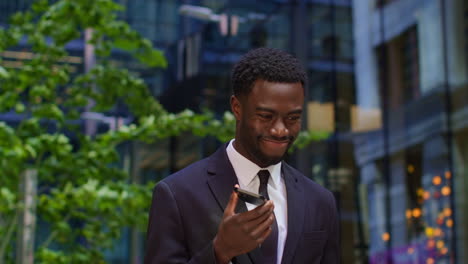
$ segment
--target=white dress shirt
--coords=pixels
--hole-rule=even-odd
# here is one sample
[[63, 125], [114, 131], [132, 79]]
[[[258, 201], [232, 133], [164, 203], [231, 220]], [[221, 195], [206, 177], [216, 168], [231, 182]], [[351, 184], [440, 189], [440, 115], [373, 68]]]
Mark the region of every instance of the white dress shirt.
[[[262, 168], [257, 165], [240, 154], [233, 146], [234, 139], [230, 141], [230, 142], [226, 150], [229, 160], [233, 167], [239, 183], [240, 187], [251, 192], [258, 193], [260, 182], [259, 178], [257, 175], [258, 171], [262, 169], [266, 169], [270, 172], [270, 176], [267, 187], [269, 197], [274, 203], [274, 211], [278, 227], [278, 237], [277, 260], [277, 264], [281, 263], [285, 243], [287, 234], [287, 196], [285, 183], [281, 173], [281, 162], [270, 166], [266, 168]], [[246, 202], [247, 209], [251, 210], [257, 206]]]

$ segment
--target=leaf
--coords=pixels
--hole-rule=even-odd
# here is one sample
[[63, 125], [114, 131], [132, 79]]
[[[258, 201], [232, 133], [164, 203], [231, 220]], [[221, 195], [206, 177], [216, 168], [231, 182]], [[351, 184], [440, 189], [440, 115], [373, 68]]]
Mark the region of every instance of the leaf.
[[40, 105], [33, 109], [33, 115], [36, 117], [41, 118], [54, 119], [52, 120], [62, 121], [64, 120], [64, 116], [63, 112], [57, 105], [53, 104], [42, 104], [44, 105]]
[[16, 135], [14, 129], [3, 122], [0, 122], [0, 146], [13, 146], [17, 144], [18, 144], [19, 140]]
[[132, 51], [137, 49], [138, 47], [139, 46], [137, 41], [123, 38], [119, 38], [114, 41], [115, 48], [116, 47], [126, 51]]
[[31, 158], [35, 158], [37, 157], [37, 153], [35, 149], [30, 145], [26, 144], [24, 147], [27, 152]]
[[45, 12], [49, 6], [48, 5], [48, 1], [46, 0], [39, 0], [35, 2], [34, 2], [32, 6], [32, 10], [38, 13], [43, 12]]
[[48, 97], [51, 95], [51, 91], [50, 90], [47, 86], [43, 85], [36, 85], [31, 89], [30, 94], [31, 97]]
[[10, 75], [9, 73], [4, 67], [0, 66], [0, 78], [7, 79], [11, 76]]
[[167, 62], [162, 53], [160, 50], [149, 49], [140, 52], [135, 55], [138, 60], [142, 63], [148, 66], [153, 67], [159, 67], [166, 68], [167, 66]]
[[25, 107], [24, 104], [20, 103], [17, 103], [15, 106], [15, 111], [18, 113], [22, 113], [25, 111]]

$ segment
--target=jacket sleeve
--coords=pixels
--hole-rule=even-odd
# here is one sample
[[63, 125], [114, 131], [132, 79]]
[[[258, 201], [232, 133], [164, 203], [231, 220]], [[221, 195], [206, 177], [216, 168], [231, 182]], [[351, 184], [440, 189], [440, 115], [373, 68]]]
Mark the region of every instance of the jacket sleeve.
[[164, 182], [160, 182], [155, 187], [153, 193], [152, 204], [150, 209], [147, 236], [145, 257], [144, 264], [163, 264], [179, 263], [202, 264], [216, 263], [215, 259], [213, 246], [212, 242], [208, 243], [205, 247], [191, 256], [189, 252], [188, 246], [184, 232], [185, 227], [183, 225], [181, 214], [173, 193], [168, 184]]
[[329, 207], [330, 209], [329, 214], [330, 218], [329, 224], [330, 224], [329, 228], [330, 232], [329, 233], [329, 237], [327, 241], [324, 250], [324, 254], [321, 263], [326, 264], [340, 264], [340, 256], [341, 252], [340, 248], [339, 227], [339, 218], [335, 199], [332, 193], [328, 191], [329, 197]]

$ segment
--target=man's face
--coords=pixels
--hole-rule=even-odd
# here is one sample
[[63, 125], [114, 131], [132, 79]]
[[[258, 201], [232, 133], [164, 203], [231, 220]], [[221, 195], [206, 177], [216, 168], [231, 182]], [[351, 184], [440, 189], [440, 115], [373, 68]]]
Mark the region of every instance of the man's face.
[[265, 167], [280, 162], [295, 139], [300, 130], [304, 98], [304, 91], [301, 83], [275, 83], [262, 80], [257, 80], [254, 84], [252, 91], [248, 95], [237, 98], [234, 95], [231, 99], [231, 107], [237, 121], [235, 147], [237, 151], [247, 158], [261, 167]]

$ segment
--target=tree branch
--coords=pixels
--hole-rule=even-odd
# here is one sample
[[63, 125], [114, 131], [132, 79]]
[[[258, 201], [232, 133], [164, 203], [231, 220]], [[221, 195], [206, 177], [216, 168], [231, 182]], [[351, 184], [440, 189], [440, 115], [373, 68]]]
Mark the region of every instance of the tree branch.
[[6, 249], [8, 245], [9, 244], [14, 231], [17, 225], [17, 223], [19, 215], [19, 211], [17, 210], [9, 226], [5, 236], [2, 240], [2, 242], [0, 248], [0, 264], [3, 264], [5, 260], [5, 255]]
[[[55, 231], [52, 231], [48, 238], [43, 242], [39, 248], [47, 248], [52, 241], [54, 240], [56, 235], [57, 235], [58, 231], [57, 230], [53, 230]], [[72, 214], [68, 213], [67, 214], [64, 218], [64, 220], [65, 222], [69, 220]]]

